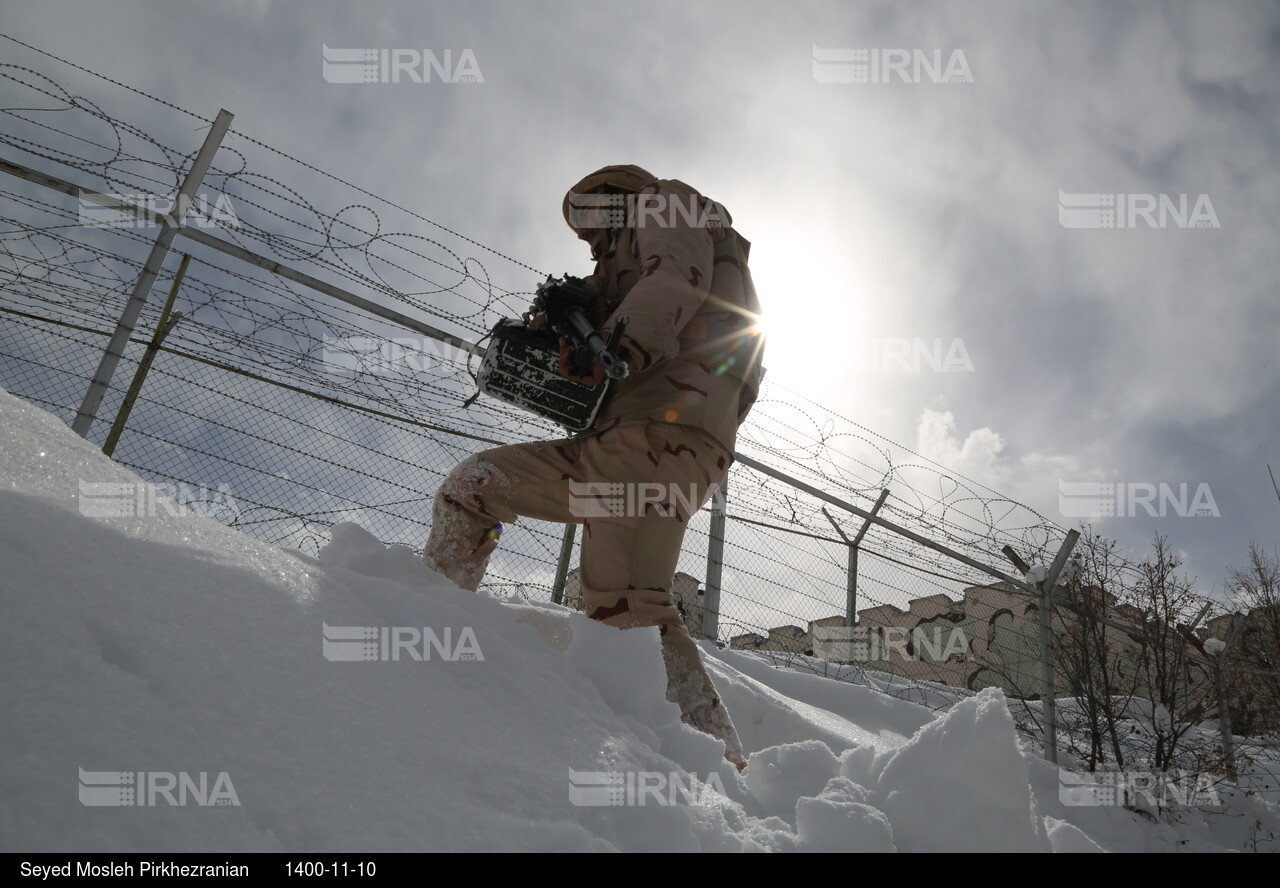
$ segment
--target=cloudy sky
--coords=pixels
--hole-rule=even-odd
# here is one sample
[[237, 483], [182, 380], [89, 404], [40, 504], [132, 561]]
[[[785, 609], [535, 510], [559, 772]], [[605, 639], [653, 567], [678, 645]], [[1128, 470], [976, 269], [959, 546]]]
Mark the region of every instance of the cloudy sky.
[[[771, 378], [863, 426], [1068, 525], [1060, 481], [1205, 487], [1219, 517], [1137, 514], [1096, 523], [1098, 529], [1135, 548], [1165, 532], [1206, 589], [1220, 588], [1227, 564], [1241, 562], [1252, 538], [1271, 547], [1280, 539], [1280, 504], [1266, 469], [1280, 470], [1280, 249], [1280, 3], [1248, 3], [560, 2], [393, 0], [386, 2], [2, 1], [3, 31], [210, 118], [222, 106], [236, 114], [235, 128], [544, 270], [584, 272], [586, 255], [559, 218], [566, 187], [604, 163], [632, 163], [690, 184], [723, 203], [752, 245], [752, 266], [767, 318]], [[321, 75], [323, 47], [413, 49], [458, 60], [468, 51], [483, 83], [331, 83]], [[1077, 228], [1079, 195], [1123, 195], [1124, 207], [1185, 199], [1211, 226], [1186, 226], [1178, 213], [1120, 216], [1121, 227]], [[934, 52], [958, 82], [934, 82]], [[910, 61], [895, 72], [884, 65], [901, 54]]]

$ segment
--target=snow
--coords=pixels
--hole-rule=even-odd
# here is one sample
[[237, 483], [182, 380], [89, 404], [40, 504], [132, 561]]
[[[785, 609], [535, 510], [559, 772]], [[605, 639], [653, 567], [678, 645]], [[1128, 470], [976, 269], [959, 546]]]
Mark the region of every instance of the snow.
[[834, 777], [826, 784], [821, 793], [814, 797], [801, 797], [796, 803], [797, 833], [801, 850], [817, 852], [890, 852], [895, 850], [892, 828], [884, 812], [868, 804], [868, 793], [864, 788], [843, 777]]
[[1045, 822], [1047, 834], [1053, 850], [1058, 853], [1102, 853], [1102, 849], [1080, 829], [1072, 824], [1053, 817], [1046, 817]]
[[[1077, 561], [1068, 560], [1063, 565], [1055, 582], [1055, 588], [1068, 585], [1080, 570], [1080, 565]], [[1033, 585], [1043, 582], [1048, 576], [1049, 568], [1041, 564], [1030, 566], [1025, 575], [1027, 582]]]
[[[100, 518], [80, 514], [81, 484], [145, 484], [45, 412], [0, 391], [0, 658], [5, 716], [0, 731], [0, 850], [25, 852], [498, 850], [623, 851], [1106, 851], [1244, 849], [1250, 823], [1280, 832], [1278, 810], [1257, 799], [1224, 795], [1226, 814], [1190, 809], [1154, 820], [1118, 807], [1070, 807], [1059, 800], [1058, 771], [1018, 738], [1003, 695], [921, 687], [913, 703], [883, 691], [897, 680], [842, 667], [843, 682], [780, 666], [766, 654], [702, 648], [751, 758], [743, 775], [722, 760], [723, 745], [682, 725], [666, 696], [656, 633], [606, 628], [562, 607], [464, 593], [427, 569], [408, 547], [387, 547], [355, 524], [337, 525], [317, 558], [263, 544], [201, 515], [164, 507], [138, 517]], [[235, 803], [170, 805], [90, 806], [81, 803], [82, 771], [227, 775]], [[324, 656], [338, 648], [343, 627], [373, 627], [375, 660], [354, 663]], [[624, 805], [574, 805], [579, 781], [612, 776]], [[381, 659], [385, 638], [400, 659]]]
[[[1048, 850], [1043, 822], [1030, 789], [1026, 767], [1003, 693], [993, 687], [955, 705], [946, 714], [922, 728], [902, 747], [883, 754], [883, 764], [878, 763], [880, 784], [889, 788], [882, 806], [893, 824], [907, 829], [899, 834], [899, 851], [963, 851], [975, 849], [1027, 852]], [[975, 802], [981, 807], [982, 815], [974, 817]]]

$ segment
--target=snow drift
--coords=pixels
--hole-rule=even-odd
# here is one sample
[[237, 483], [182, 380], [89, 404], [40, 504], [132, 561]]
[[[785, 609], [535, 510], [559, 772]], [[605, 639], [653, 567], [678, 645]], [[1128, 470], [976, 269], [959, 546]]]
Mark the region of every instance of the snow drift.
[[[154, 498], [152, 488], [72, 433], [55, 417], [0, 390], [0, 649], [5, 717], [0, 727], [0, 849], [11, 851], [703, 850], [710, 851], [1152, 850], [1242, 848], [1244, 821], [1280, 825], [1275, 810], [1256, 800], [1231, 798], [1232, 818], [1193, 810], [1157, 823], [1120, 808], [1065, 806], [1059, 800], [1057, 772], [1021, 745], [1000, 691], [986, 690], [940, 712], [880, 693], [873, 677], [846, 683], [777, 667], [759, 654], [703, 649], [751, 758], [742, 776], [723, 761], [721, 743], [684, 727], [666, 698], [658, 641], [653, 631], [617, 632], [560, 607], [464, 593], [431, 572], [406, 547], [386, 547], [355, 524], [337, 525], [318, 559], [277, 548]], [[117, 517], [90, 517], [87, 492], [104, 490], [148, 507], [119, 509]]]

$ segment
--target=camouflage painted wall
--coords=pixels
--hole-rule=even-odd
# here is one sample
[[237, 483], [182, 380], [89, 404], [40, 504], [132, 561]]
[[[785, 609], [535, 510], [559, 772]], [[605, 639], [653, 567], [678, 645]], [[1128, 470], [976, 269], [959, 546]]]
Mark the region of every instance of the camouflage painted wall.
[[[1040, 692], [1039, 638], [1039, 609], [1037, 603], [1000, 584], [967, 588], [960, 602], [939, 594], [910, 601], [907, 611], [888, 605], [859, 610], [853, 630], [844, 628], [844, 616], [834, 616], [810, 622], [806, 631], [794, 626], [776, 627], [767, 637], [752, 633], [731, 638], [732, 648], [791, 651], [843, 663], [856, 663], [877, 671], [974, 690], [997, 685], [1012, 697], [1037, 698]], [[1056, 610], [1053, 622], [1054, 638], [1063, 638], [1079, 618], [1069, 611]], [[1122, 648], [1138, 649], [1136, 637], [1108, 627], [1108, 638]], [[1059, 665], [1054, 679], [1060, 696], [1072, 695], [1070, 678]], [[1131, 608], [1118, 608], [1120, 617], [1137, 615]]]

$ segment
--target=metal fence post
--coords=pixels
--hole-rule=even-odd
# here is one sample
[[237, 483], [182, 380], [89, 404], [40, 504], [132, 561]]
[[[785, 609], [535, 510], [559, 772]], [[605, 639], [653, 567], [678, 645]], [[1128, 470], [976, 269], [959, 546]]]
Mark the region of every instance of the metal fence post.
[[1045, 580], [1041, 585], [1041, 595], [1039, 613], [1039, 642], [1041, 654], [1041, 696], [1043, 719], [1044, 743], [1044, 758], [1051, 763], [1057, 764], [1057, 735], [1055, 669], [1052, 640], [1052, 587]]
[[1079, 531], [1071, 530], [1067, 535], [1045, 577], [1041, 582], [1040, 635], [1042, 670], [1042, 704], [1044, 712], [1044, 751], [1046, 760], [1056, 765], [1058, 761], [1055, 677], [1055, 668], [1052, 639], [1053, 589], [1079, 537]]
[[1214, 666], [1215, 687], [1218, 699], [1218, 718], [1223, 747], [1224, 760], [1227, 778], [1233, 782], [1238, 783], [1235, 765], [1235, 748], [1233, 731], [1227, 699], [1224, 672], [1225, 659], [1243, 624], [1244, 618], [1241, 613], [1234, 613], [1224, 640], [1224, 645], [1215, 659]]
[[234, 116], [223, 108], [218, 114], [179, 190], [170, 217], [162, 217], [160, 231], [116, 326], [115, 330], [75, 417], [72, 424], [72, 429], [83, 437], [87, 436], [120, 359], [160, 269], [179, 230], [185, 223], [185, 216], [195, 192], [200, 185]]
[[821, 510], [845, 543], [848, 551], [846, 583], [846, 628], [854, 628], [856, 621], [858, 567], [858, 556], [860, 544], [875, 517], [878, 513], [889, 493], [888, 489], [882, 489], [876, 503], [868, 514], [855, 538], [850, 540], [824, 506]]
[[717, 642], [719, 631], [719, 618], [727, 509], [727, 477], [712, 495], [712, 515], [710, 524], [707, 557], [707, 577], [705, 586], [704, 615], [702, 627], [703, 637]]
[[859, 548], [855, 545], [848, 545], [847, 550], [847, 577], [846, 600], [846, 628], [853, 628], [856, 623], [858, 564]]
[[109, 457], [113, 455], [146, 376], [163, 340], [181, 317], [181, 313], [170, 314], [182, 281], [190, 261], [190, 255], [185, 253], [174, 279], [169, 295], [163, 308], [154, 334], [143, 358], [139, 363], [132, 381], [103, 447], [103, 453]]
[[577, 523], [566, 523], [563, 535], [562, 544], [557, 566], [552, 593], [552, 603], [559, 605], [563, 604], [564, 590], [565, 586], [576, 535]]
[[[1039, 638], [1041, 669], [1041, 683], [1042, 723], [1044, 738], [1044, 758], [1055, 766], [1058, 761], [1056, 705], [1055, 670], [1052, 640], [1053, 590], [1062, 571], [1079, 538], [1079, 531], [1070, 530], [1043, 579], [1034, 585], [1039, 594]], [[1026, 578], [1031, 567], [1007, 544], [1001, 550]]]

